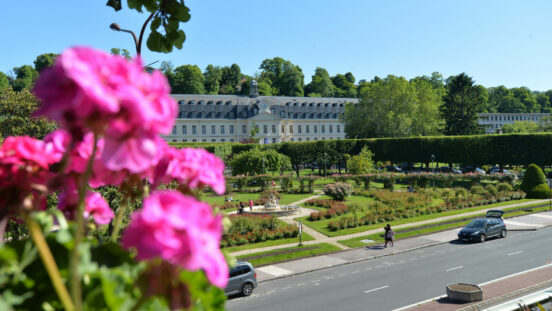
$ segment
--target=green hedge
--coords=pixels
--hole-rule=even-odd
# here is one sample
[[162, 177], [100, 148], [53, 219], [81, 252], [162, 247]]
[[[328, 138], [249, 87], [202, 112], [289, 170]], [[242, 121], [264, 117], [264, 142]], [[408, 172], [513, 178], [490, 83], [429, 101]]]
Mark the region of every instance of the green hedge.
[[[540, 166], [552, 165], [552, 133], [537, 133], [535, 134], [502, 134], [459, 136], [445, 136], [398, 138], [386, 138], [312, 141], [308, 142], [287, 142], [265, 145], [261, 148], [272, 148], [288, 156], [297, 170], [300, 164], [317, 162], [321, 165], [325, 161], [329, 164], [345, 163], [345, 154], [357, 155], [365, 145], [374, 153], [373, 161], [410, 162], [430, 162], [431, 155], [435, 154], [435, 161], [443, 163], [460, 163], [468, 165], [527, 165], [534, 162]], [[221, 145], [228, 145], [231, 149], [230, 153], [233, 154], [252, 149], [257, 144], [223, 143], [218, 144], [198, 143], [172, 143], [172, 146], [201, 147], [217, 154], [216, 148]]]

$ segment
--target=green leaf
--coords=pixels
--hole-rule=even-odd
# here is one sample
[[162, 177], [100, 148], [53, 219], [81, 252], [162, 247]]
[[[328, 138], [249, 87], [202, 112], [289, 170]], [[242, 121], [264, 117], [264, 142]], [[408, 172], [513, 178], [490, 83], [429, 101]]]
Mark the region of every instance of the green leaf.
[[162, 39], [163, 41], [163, 36], [158, 32], [156, 30], [152, 30], [148, 38], [147, 42], [147, 46], [150, 50], [160, 52], [162, 52], [161, 45]]
[[181, 49], [186, 38], [184, 31], [180, 30], [177, 32], [178, 36], [176, 39], [174, 39], [173, 43], [176, 48]]
[[156, 16], [152, 21], [150, 27], [150, 28], [152, 31], [157, 30], [157, 29], [161, 24], [162, 19], [158, 16]]
[[11, 248], [10, 248], [4, 244], [2, 245], [0, 245], [0, 262], [4, 262], [6, 263], [10, 262], [17, 261], [17, 253]]
[[111, 7], [116, 11], [118, 11], [122, 9], [121, 0], [108, 0], [106, 4], [106, 5]]
[[142, 4], [140, 0], [127, 0], [127, 4], [130, 9], [134, 9], [138, 11], [138, 12], [142, 12]]

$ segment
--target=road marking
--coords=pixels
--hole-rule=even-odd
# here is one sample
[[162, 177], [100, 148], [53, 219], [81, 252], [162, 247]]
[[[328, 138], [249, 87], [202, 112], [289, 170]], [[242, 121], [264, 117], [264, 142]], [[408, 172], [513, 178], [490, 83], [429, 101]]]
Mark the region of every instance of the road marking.
[[321, 281], [319, 280], [314, 280], [310, 282], [314, 283], [318, 283]]
[[447, 272], [463, 268], [463, 266], [459, 266], [445, 270]]
[[519, 226], [534, 227], [542, 227], [545, 225], [537, 224], [530, 224], [517, 222], [509, 220], [504, 220], [504, 224], [505, 223], [509, 225]]
[[[502, 277], [489, 281], [479, 284], [477, 285], [482, 286], [483, 286], [488, 284], [506, 279], [512, 277], [526, 273], [534, 271], [552, 266], [552, 263], [530, 269]], [[438, 300], [442, 298], [446, 298], [448, 296], [446, 295], [440, 295], [442, 296], [438, 296], [421, 301], [405, 306], [392, 310], [393, 311], [403, 311], [414, 307], [420, 305], [430, 302]]]
[[300, 283], [295, 286], [303, 286], [307, 284], [305, 283]]
[[368, 293], [379, 290], [384, 289], [390, 287], [388, 286], [385, 286], [381, 287], [369, 290], [364, 291], [364, 293]]
[[519, 251], [512, 253], [506, 254], [509, 256], [515, 255], [518, 254], [525, 252], [522, 250], [523, 251]]
[[536, 214], [532, 214], [529, 216], [533, 216], [545, 218], [552, 219], [552, 216], [548, 215]]
[[280, 276], [284, 275], [291, 274], [291, 271], [286, 270], [273, 265], [263, 267], [259, 268], [256, 269], [259, 271], [270, 274], [274, 276]]

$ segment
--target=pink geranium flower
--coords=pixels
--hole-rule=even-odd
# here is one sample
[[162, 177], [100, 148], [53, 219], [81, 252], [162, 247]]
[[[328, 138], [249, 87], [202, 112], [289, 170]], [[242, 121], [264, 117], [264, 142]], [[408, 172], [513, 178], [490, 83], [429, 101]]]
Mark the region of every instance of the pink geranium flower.
[[95, 223], [99, 225], [105, 225], [110, 223], [112, 218], [114, 217], [114, 213], [105, 200], [99, 193], [95, 192], [88, 192], [85, 199], [85, 206], [84, 217], [86, 218], [93, 217]]
[[222, 232], [221, 215], [214, 216], [210, 206], [191, 197], [185, 196], [176, 191], [156, 191], [143, 201], [143, 209], [133, 214], [130, 225], [126, 229], [122, 239], [123, 245], [127, 248], [136, 248], [138, 259], [148, 259], [158, 257], [186, 269], [193, 270], [203, 269], [211, 283], [222, 288], [226, 285], [228, 276], [228, 268], [224, 258], [219, 248]]
[[175, 180], [182, 183], [186, 183], [191, 188], [209, 186], [219, 194], [225, 193], [224, 166], [224, 162], [214, 155], [204, 149], [186, 148], [179, 149], [167, 148], [162, 159], [156, 168], [154, 180], [154, 184], [166, 183]]

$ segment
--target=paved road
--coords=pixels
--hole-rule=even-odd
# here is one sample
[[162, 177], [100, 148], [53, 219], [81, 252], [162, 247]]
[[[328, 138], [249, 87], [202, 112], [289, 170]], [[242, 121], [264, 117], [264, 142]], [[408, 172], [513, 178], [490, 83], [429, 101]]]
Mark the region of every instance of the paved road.
[[302, 310], [390, 310], [445, 294], [445, 284], [460, 282], [480, 284], [504, 276], [540, 266], [552, 262], [552, 227], [540, 230], [524, 232], [509, 232], [507, 239], [495, 239], [482, 243], [468, 244], [453, 242], [417, 250], [317, 271], [261, 283], [252, 296], [230, 299], [227, 303], [228, 310], [283, 310], [287, 311]]

